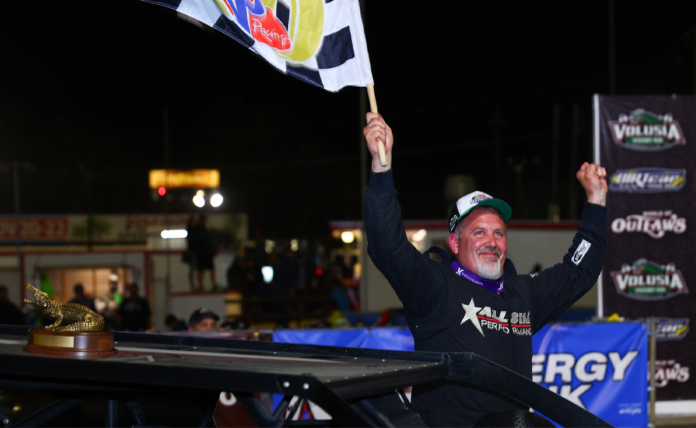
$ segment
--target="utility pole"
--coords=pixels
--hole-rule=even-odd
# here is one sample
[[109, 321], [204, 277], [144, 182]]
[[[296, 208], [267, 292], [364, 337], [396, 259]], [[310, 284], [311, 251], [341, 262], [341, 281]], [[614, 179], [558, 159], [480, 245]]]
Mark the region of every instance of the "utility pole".
[[610, 94], [615, 96], [616, 92], [616, 68], [615, 37], [615, 14], [614, 12], [615, 0], [609, 0], [608, 6], [609, 10], [608, 17], [609, 15], [609, 72]]
[[[21, 257], [22, 250], [21, 241], [21, 236], [20, 195], [19, 172], [19, 165], [16, 161], [12, 163], [13, 175], [14, 198], [15, 212], [15, 222], [16, 228], [15, 232], [16, 236], [17, 265], [18, 271], [22, 268]], [[24, 296], [24, 288], [23, 284], [19, 284], [22, 288], [22, 296]], [[23, 273], [20, 270], [20, 279]]]
[[489, 121], [489, 125], [493, 127], [494, 131], [494, 138], [496, 161], [496, 192], [499, 197], [503, 197], [502, 193], [504, 188], [503, 181], [503, 176], [504, 172], [503, 161], [502, 134], [502, 128], [506, 125], [506, 121], [502, 118], [501, 109], [496, 107], [493, 118]]
[[696, 27], [691, 30], [692, 42], [692, 63], [693, 83], [693, 91], [696, 95]]
[[[367, 89], [359, 88], [359, 99], [360, 129], [359, 143], [360, 149], [360, 160], [361, 164], [360, 173], [360, 185], [359, 200], [363, 201], [363, 192], [367, 185], [369, 173], [367, 166], [368, 164], [368, 153], [365, 140], [362, 131], [366, 125], [366, 114], [368, 110]], [[360, 0], [359, 2], [363, 23], [366, 22], [365, 17], [365, 9], [364, 0]], [[363, 203], [361, 202], [361, 214], [364, 213]]]
[[[163, 149], [164, 161], [165, 177], [170, 164], [169, 145], [169, 117], [168, 108], [166, 105], [163, 109]], [[169, 302], [171, 290], [171, 269], [170, 238], [165, 239], [166, 257], [165, 300], [165, 307], [168, 314], [169, 312]], [[170, 195], [165, 193], [164, 197], [165, 211], [165, 229], [170, 230], [169, 217], [170, 206], [169, 201]]]
[[553, 122], [552, 145], [552, 168], [551, 191], [551, 203], [548, 209], [549, 220], [557, 223], [560, 219], [560, 209], [558, 203], [558, 175], [559, 151], [560, 129], [560, 104], [553, 104]]
[[578, 167], [577, 162], [577, 155], [580, 130], [580, 113], [578, 104], [574, 103], [572, 107], [573, 109], [572, 115], [571, 138], [570, 173], [569, 188], [569, 219], [577, 219], [577, 187], [575, 173]]

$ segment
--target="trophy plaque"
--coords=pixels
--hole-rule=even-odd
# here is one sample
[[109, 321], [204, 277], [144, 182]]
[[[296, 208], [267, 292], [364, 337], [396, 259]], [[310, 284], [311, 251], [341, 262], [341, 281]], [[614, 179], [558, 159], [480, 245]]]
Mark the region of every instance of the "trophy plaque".
[[118, 351], [113, 347], [113, 334], [110, 332], [74, 332], [70, 331], [62, 332], [57, 332], [40, 328], [31, 328], [29, 332], [27, 344], [23, 349], [27, 352], [48, 355], [77, 358], [99, 357], [103, 357], [116, 355]]

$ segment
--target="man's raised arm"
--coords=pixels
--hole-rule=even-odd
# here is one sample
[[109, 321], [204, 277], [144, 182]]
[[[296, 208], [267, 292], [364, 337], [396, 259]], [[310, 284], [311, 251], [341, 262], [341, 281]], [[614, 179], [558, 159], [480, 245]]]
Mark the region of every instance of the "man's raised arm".
[[606, 200], [607, 196], [606, 169], [598, 165], [585, 162], [577, 172], [576, 177], [586, 192], [587, 198], [579, 224], [578, 230], [568, 251], [563, 258], [563, 263], [545, 270], [531, 280], [534, 292], [538, 316], [533, 326], [535, 332], [564, 311], [589, 290], [597, 280], [604, 263], [607, 242]]
[[[436, 316], [447, 298], [443, 269], [439, 262], [423, 257], [419, 252], [407, 239], [401, 215], [401, 208], [397, 200], [393, 177], [392, 156], [394, 141], [392, 131], [379, 114], [367, 113], [368, 123], [364, 130], [368, 148], [372, 156], [372, 171], [369, 184], [364, 192], [364, 215], [369, 255], [375, 265], [385, 276], [397, 294], [408, 314], [420, 322], [431, 316]], [[387, 166], [382, 168], [379, 158], [377, 139], [385, 143]]]

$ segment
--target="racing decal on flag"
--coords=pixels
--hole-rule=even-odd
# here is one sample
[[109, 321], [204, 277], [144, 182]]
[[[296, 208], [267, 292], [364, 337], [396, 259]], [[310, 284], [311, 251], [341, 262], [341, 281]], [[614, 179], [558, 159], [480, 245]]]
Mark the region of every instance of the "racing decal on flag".
[[140, 0], [145, 2], [168, 7], [216, 29], [260, 55], [279, 70], [308, 83], [335, 92], [345, 86], [366, 86], [373, 83], [370, 64], [358, 0]]

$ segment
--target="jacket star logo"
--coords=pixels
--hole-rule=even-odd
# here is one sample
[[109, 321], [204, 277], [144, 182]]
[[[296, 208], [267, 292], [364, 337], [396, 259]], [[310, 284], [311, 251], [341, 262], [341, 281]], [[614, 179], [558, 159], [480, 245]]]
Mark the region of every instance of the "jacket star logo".
[[481, 308], [475, 306], [473, 297], [468, 305], [462, 304], [465, 311], [465, 315], [460, 324], [461, 326], [465, 322], [470, 320], [477, 330], [485, 337], [481, 327], [478, 319], [477, 314]]

